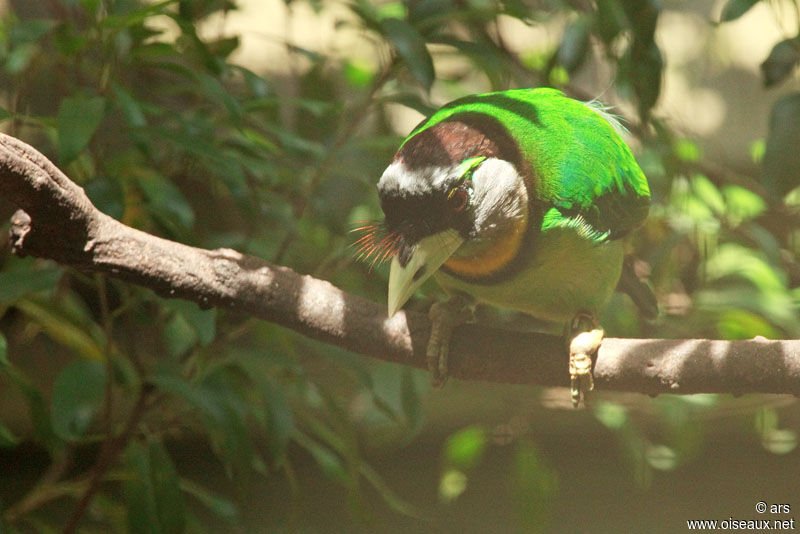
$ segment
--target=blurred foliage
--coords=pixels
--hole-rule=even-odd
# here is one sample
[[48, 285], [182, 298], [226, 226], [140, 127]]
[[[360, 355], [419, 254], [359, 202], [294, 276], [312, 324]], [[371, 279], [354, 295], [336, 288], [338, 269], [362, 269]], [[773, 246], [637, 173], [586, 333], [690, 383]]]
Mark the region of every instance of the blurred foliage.
[[[352, 262], [349, 231], [358, 221], [380, 217], [373, 186], [404, 134], [391, 127], [398, 108], [427, 114], [448, 99], [479, 90], [555, 84], [576, 97], [592, 98], [574, 82], [575, 76], [601, 65], [613, 68], [615, 94], [637, 114], [626, 118], [653, 193], [652, 216], [631, 242], [663, 306], [662, 317], [652, 324], [640, 322], [630, 301], [615, 295], [603, 321], [610, 335], [654, 337], [800, 337], [800, 232], [800, 93], [796, 88], [800, 35], [779, 41], [761, 66], [765, 88], [792, 83], [795, 88], [774, 105], [766, 140], [754, 140], [751, 166], [744, 168], [707, 158], [698, 144], [656, 112], [666, 62], [655, 37], [662, 4], [655, 0], [539, 1], [425, 0], [402, 2], [287, 0], [288, 18], [303, 3], [318, 17], [338, 12], [337, 30], [354, 32], [373, 46], [371, 60], [353, 50], [324, 53], [281, 42], [291, 64], [273, 71], [253, 72], [234, 61], [240, 38], [211, 30], [239, 8], [234, 0], [53, 0], [49, 2], [12, 2], [0, 21], [0, 116], [4, 130], [33, 144], [77, 181], [101, 210], [137, 228], [199, 247], [232, 247], [328, 279], [348, 291], [384, 300], [386, 270]], [[154, 532], [203, 531], [206, 517], [235, 529], [248, 502], [245, 488], [252, 477], [283, 477], [294, 507], [281, 524], [288, 530], [299, 528], [303, 488], [297, 485], [297, 462], [312, 459], [320, 474], [343, 488], [355, 524], [375, 526], [364, 493], [376, 493], [398, 514], [426, 519], [430, 506], [395, 490], [363, 456], [364, 447], [403, 448], [426, 427], [422, 402], [427, 375], [361, 358], [229, 311], [200, 309], [193, 304], [159, 298], [149, 291], [29, 258], [14, 258], [6, 247], [0, 260], [0, 405], [18, 407], [0, 415], [0, 448], [11, 450], [29, 442], [46, 451], [50, 462], [24, 487], [0, 487], [0, 531], [52, 531], [72, 518], [88, 528]], [[560, 479], [526, 424], [516, 425], [503, 439], [475, 420], [441, 442], [440, 506], [448, 506], [468, 490], [472, 475], [501, 444], [514, 448], [510, 479], [521, 530], [546, 530]], [[646, 488], [654, 474], [696, 460], [703, 447], [702, 422], [730, 406], [724, 397], [698, 396], [647, 400], [655, 429], [611, 397], [593, 408], [597, 423], [612, 432], [636, 482]], [[173, 446], [199, 434], [242, 492], [223, 495], [176, 468]], [[796, 450], [796, 432], [780, 426], [776, 408], [758, 407], [743, 414], [766, 451], [784, 455]], [[552, 47], [514, 51], [506, 44], [502, 22], [511, 20], [533, 27], [555, 23], [562, 33]], [[759, 1], [728, 0], [717, 23], [739, 19]], [[90, 513], [78, 518], [75, 504], [91, 495]], [[98, 472], [101, 484], [93, 488], [88, 481]]]

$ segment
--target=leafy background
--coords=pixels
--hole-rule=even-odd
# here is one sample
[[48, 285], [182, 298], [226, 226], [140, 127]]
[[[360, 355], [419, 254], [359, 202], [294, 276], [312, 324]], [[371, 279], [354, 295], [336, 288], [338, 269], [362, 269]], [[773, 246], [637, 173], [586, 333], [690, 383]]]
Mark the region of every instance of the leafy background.
[[[311, 274], [378, 301], [385, 299], [387, 269], [353, 261], [351, 227], [380, 215], [373, 186], [404, 134], [424, 115], [454, 97], [485, 90], [551, 85], [579, 98], [607, 100], [624, 118], [637, 156], [650, 181], [654, 204], [649, 220], [630, 242], [663, 305], [660, 320], [643, 324], [626, 297], [615, 296], [602, 321], [609, 335], [639, 337], [796, 338], [799, 334], [800, 121], [798, 3], [789, 1], [477, 0], [236, 2], [221, 0], [23, 0], [6, 2], [0, 21], [0, 113], [3, 130], [36, 146], [83, 186], [99, 209], [137, 228], [199, 247], [231, 247]], [[0, 259], [0, 532], [52, 532], [77, 523], [86, 532], [576, 531], [683, 532], [686, 519], [790, 519], [799, 508], [797, 432], [800, 416], [796, 400], [783, 396], [660, 396], [602, 394], [592, 410], [572, 411], [565, 390], [451, 381], [443, 391], [430, 391], [426, 374], [343, 352], [249, 317], [157, 297], [147, 290], [29, 258], [14, 258], [5, 244]], [[791, 504], [791, 514], [761, 516], [752, 511], [757, 501]], [[0, 219], [7, 220], [14, 206], [2, 203]]]

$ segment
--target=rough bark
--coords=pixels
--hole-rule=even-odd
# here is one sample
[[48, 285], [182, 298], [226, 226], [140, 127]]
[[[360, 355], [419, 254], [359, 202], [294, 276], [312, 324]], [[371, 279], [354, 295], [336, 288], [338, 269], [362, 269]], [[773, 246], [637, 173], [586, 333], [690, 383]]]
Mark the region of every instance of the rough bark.
[[[285, 326], [304, 335], [369, 356], [425, 369], [425, 348], [431, 327], [426, 315], [403, 311], [388, 319], [384, 306], [345, 292], [329, 283], [230, 249], [205, 250], [180, 244], [129, 227], [96, 210], [84, 191], [34, 148], [15, 138], [0, 133], [0, 193], [21, 209], [13, 215], [10, 236], [16, 254], [46, 258], [84, 271], [97, 272], [154, 290], [160, 295], [193, 301], [202, 306], [234, 310]], [[713, 392], [745, 393], [749, 392], [800, 393], [800, 340], [750, 340], [744, 341], [645, 339], [608, 339], [604, 340], [596, 361], [595, 378], [598, 389], [633, 391], [647, 394]], [[477, 325], [457, 328], [451, 349], [450, 376], [461, 379], [547, 385], [568, 385], [567, 360], [563, 341], [558, 336], [512, 333]]]

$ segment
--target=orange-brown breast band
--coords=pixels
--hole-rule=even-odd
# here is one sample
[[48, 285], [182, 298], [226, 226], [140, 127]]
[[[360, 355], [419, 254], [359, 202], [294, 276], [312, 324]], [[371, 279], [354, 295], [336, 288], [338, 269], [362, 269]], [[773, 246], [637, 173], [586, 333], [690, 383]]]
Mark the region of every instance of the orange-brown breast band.
[[451, 256], [444, 264], [446, 270], [457, 277], [472, 278], [481, 278], [493, 275], [508, 265], [517, 255], [523, 242], [528, 221], [526, 215], [520, 218], [506, 234], [494, 239], [491, 245], [471, 256]]

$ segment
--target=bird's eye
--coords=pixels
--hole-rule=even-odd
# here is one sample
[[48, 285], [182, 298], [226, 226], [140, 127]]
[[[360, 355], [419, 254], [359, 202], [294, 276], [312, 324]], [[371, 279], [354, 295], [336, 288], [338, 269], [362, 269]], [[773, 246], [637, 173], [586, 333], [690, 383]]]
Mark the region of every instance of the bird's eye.
[[469, 196], [466, 190], [458, 188], [452, 191], [448, 197], [448, 200], [451, 211], [455, 213], [461, 212], [466, 206], [468, 201]]

